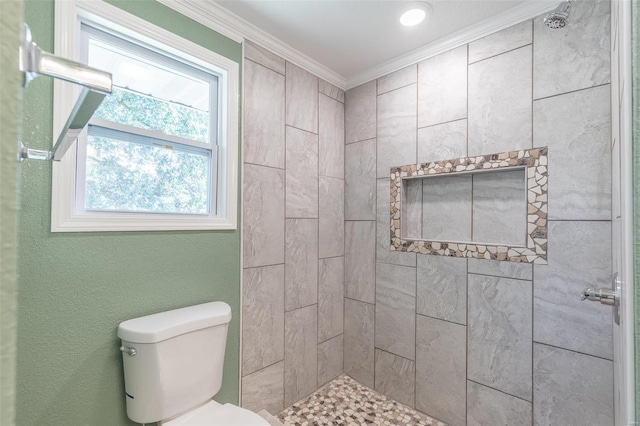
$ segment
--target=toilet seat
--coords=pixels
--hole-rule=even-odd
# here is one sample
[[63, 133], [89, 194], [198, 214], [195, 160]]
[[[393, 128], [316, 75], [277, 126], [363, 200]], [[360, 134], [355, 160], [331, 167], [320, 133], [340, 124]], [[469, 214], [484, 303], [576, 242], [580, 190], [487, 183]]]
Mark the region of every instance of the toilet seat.
[[269, 426], [269, 423], [263, 418], [251, 411], [228, 403], [223, 405], [213, 400], [201, 406], [167, 422], [162, 423], [163, 426], [213, 426], [217, 425], [222, 426]]

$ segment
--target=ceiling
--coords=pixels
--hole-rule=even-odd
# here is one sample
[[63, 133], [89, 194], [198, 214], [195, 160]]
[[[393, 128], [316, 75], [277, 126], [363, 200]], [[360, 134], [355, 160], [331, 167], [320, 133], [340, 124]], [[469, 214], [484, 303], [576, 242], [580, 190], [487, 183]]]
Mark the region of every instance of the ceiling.
[[380, 1], [356, 0], [215, 0], [217, 4], [348, 80], [373, 68], [421, 47], [451, 36], [456, 33], [490, 19], [512, 12], [518, 8], [533, 3], [553, 4], [555, 0], [428, 0], [432, 7], [431, 17], [415, 27], [402, 27], [398, 20], [399, 13], [411, 1], [393, 0]]

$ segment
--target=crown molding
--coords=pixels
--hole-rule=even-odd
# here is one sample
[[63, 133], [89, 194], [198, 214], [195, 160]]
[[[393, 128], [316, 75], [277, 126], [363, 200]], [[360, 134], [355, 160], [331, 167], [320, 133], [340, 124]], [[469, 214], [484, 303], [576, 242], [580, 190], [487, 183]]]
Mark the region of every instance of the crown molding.
[[293, 48], [287, 44], [269, 34], [217, 4], [211, 1], [206, 2], [199, 0], [156, 0], [164, 5], [192, 19], [237, 42], [241, 43], [246, 39], [256, 43], [296, 65], [301, 67], [341, 89], [345, 88], [346, 78]]
[[347, 90], [442, 53], [486, 36], [547, 12], [557, 6], [558, 2], [553, 0], [543, 0], [527, 2], [451, 35], [428, 44], [348, 78], [342, 76], [245, 20], [212, 1], [192, 0], [157, 0], [157, 1], [178, 12], [239, 43], [248, 39], [264, 47], [288, 61], [309, 71], [339, 88]]
[[208, 11], [208, 4], [203, 2], [174, 0], [155, 0], [158, 2], [201, 24], [213, 30], [238, 43], [242, 43], [244, 41], [244, 37], [240, 33], [221, 23], [214, 14]]
[[558, 2], [542, 1], [533, 1], [508, 10], [491, 18], [482, 21], [477, 24], [426, 45], [348, 78], [344, 89], [347, 90], [424, 60], [481, 38], [547, 12], [557, 6]]

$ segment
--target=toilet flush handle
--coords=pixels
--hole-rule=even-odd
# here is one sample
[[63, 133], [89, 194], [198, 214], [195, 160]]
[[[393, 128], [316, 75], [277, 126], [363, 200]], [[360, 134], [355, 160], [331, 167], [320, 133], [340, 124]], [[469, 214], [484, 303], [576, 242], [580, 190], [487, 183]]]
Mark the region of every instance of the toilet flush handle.
[[126, 353], [131, 356], [135, 356], [137, 353], [136, 349], [134, 348], [130, 348], [123, 346], [121, 346], [120, 349], [121, 352]]

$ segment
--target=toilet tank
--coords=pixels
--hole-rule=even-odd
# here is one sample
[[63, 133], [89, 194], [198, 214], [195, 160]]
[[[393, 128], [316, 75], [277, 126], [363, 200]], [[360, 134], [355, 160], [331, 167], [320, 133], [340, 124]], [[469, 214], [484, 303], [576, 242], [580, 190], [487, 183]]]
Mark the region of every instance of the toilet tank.
[[212, 302], [141, 317], [123, 322], [118, 326], [118, 336], [122, 341], [123, 349], [135, 349], [135, 356], [123, 351], [125, 391], [127, 414], [130, 419], [139, 423], [149, 423], [169, 419], [201, 404], [211, 399], [221, 388], [228, 324], [231, 319], [231, 309], [225, 302]]

